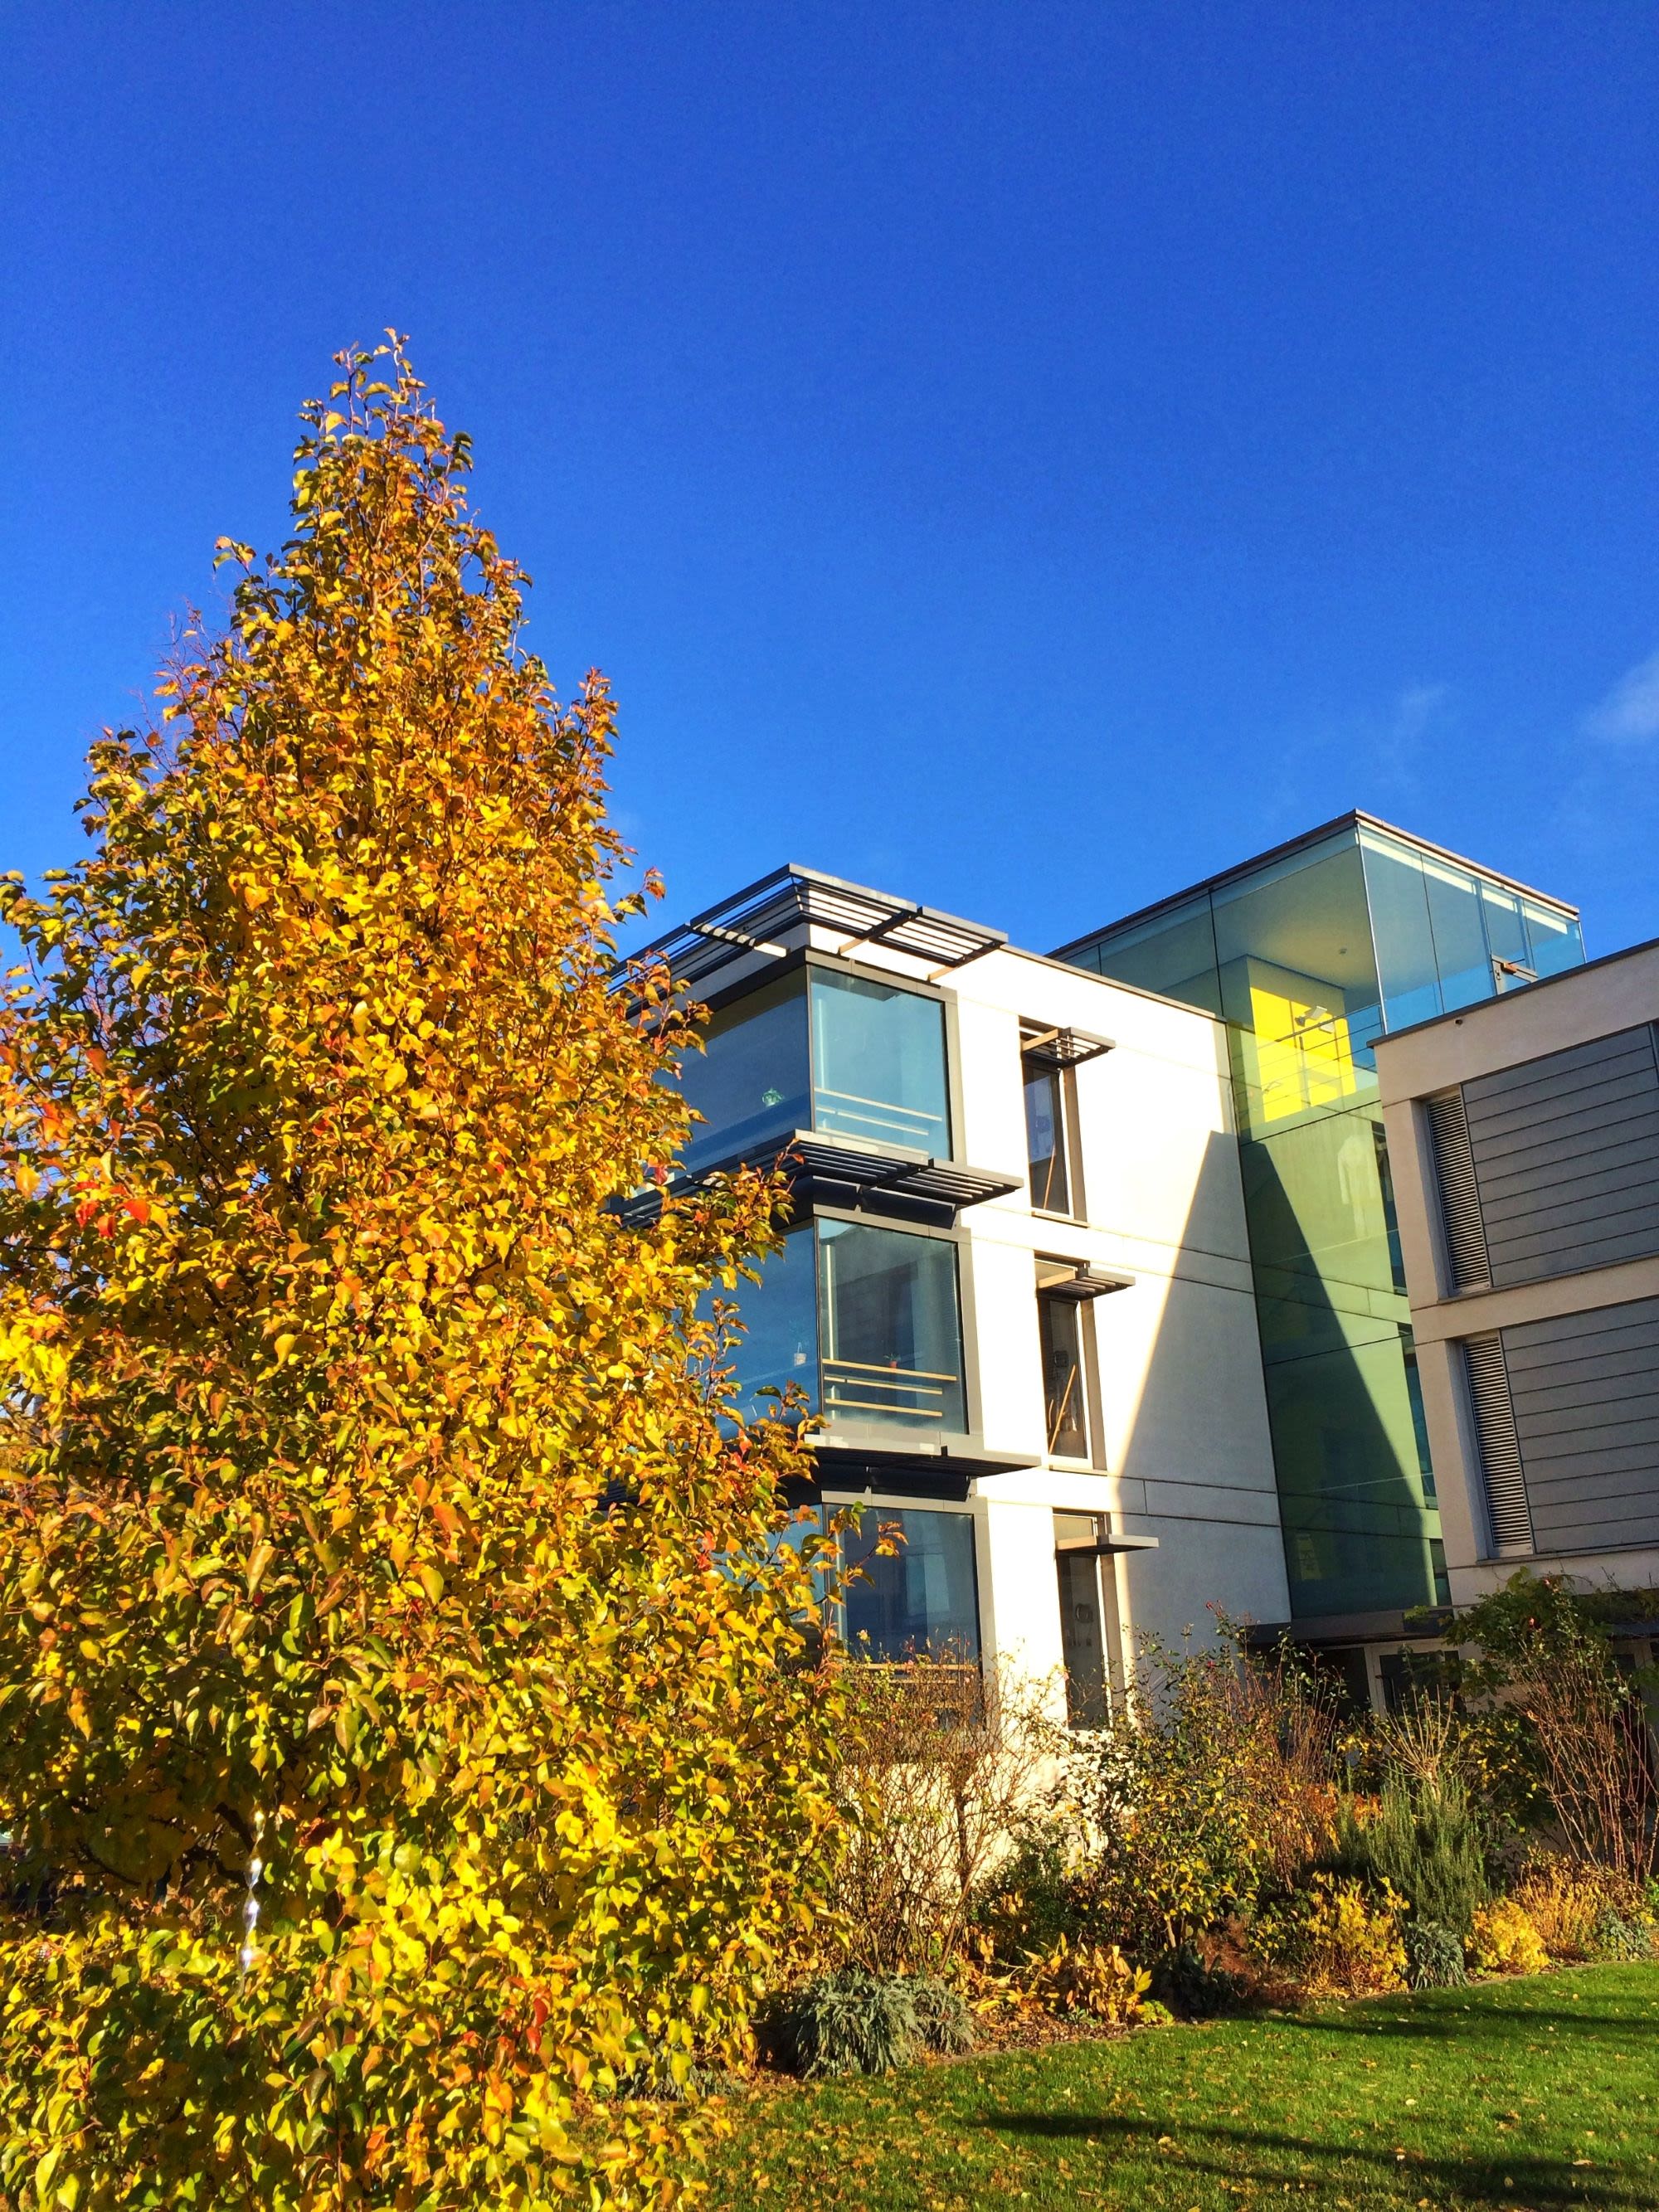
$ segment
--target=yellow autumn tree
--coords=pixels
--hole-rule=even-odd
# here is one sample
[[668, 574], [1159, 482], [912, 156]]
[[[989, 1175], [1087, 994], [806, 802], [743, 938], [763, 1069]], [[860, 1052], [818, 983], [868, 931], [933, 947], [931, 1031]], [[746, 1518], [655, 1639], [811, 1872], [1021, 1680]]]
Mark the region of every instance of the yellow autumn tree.
[[635, 1231], [611, 1209], [672, 1160], [685, 1115], [665, 1076], [685, 1039], [670, 978], [612, 988], [619, 849], [602, 816], [613, 705], [598, 678], [563, 708], [521, 641], [523, 577], [467, 510], [465, 438], [445, 432], [398, 345], [343, 357], [330, 399], [305, 410], [289, 544], [270, 562], [222, 543], [238, 580], [227, 635], [188, 636], [156, 731], [110, 734], [92, 752], [88, 858], [33, 898], [12, 878], [4, 911], [27, 950], [0, 1017], [0, 2197], [12, 2208], [643, 2205], [681, 2202], [699, 2125], [695, 2105], [645, 2098], [742, 2053], [756, 1991], [818, 1908], [834, 1699], [802, 1652], [811, 1564], [778, 1540], [780, 1484], [800, 1468], [786, 1425], [736, 1419], [705, 1305], [768, 1241], [775, 1192], [741, 1182]]

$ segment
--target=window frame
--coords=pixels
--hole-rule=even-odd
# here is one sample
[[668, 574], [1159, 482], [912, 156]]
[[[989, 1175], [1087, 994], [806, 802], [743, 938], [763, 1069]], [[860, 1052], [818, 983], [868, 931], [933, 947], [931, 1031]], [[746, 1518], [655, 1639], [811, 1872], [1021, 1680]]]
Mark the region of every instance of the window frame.
[[[1030, 1210], [1038, 1218], [1082, 1225], [1086, 1222], [1086, 1200], [1074, 1067], [1033, 1061], [1028, 1056], [1034, 1041], [1058, 1026], [1023, 1017], [1019, 1022], [1021, 1102], [1025, 1146], [1024, 1166]], [[1039, 1202], [1034, 1175], [1028, 1087], [1035, 1073], [1045, 1075], [1054, 1085], [1054, 1121], [1067, 1201], [1064, 1207], [1045, 1206]]]

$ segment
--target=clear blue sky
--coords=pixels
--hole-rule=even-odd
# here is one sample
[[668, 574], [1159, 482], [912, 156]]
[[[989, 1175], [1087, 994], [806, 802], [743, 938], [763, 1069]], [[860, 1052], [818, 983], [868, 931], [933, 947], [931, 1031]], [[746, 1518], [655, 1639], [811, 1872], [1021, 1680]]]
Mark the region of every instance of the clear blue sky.
[[625, 833], [666, 874], [678, 916], [790, 856], [1054, 942], [1357, 803], [1583, 903], [1593, 952], [1659, 933], [1659, 9], [1644, 1], [1339, 6], [1328, 0], [678, 4], [74, 5], [0, 7], [6, 85], [0, 331], [6, 442], [0, 586], [5, 865], [36, 870], [73, 855], [83, 746], [101, 722], [132, 719], [179, 609], [213, 599], [212, 539], [280, 540], [295, 410], [343, 343], [403, 327], [448, 420], [474, 434], [480, 509], [536, 579], [532, 636], [565, 690], [590, 662], [611, 673], [624, 711], [615, 805]]

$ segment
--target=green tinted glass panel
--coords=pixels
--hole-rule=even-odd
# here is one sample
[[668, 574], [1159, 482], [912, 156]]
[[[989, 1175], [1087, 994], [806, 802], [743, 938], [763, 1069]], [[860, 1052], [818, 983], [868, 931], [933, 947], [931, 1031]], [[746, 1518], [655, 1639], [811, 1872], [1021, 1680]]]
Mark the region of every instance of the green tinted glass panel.
[[1424, 1500], [1418, 1464], [1418, 1437], [1397, 1325], [1382, 1329], [1356, 1316], [1339, 1316], [1340, 1347], [1269, 1364], [1266, 1371], [1293, 1613], [1303, 1615], [1375, 1611], [1434, 1603], [1437, 1517]]
[[1385, 1023], [1389, 1029], [1399, 1029], [1431, 1018], [1443, 1011], [1438, 968], [1422, 860], [1417, 854], [1366, 832], [1364, 841], [1364, 868]]
[[1585, 955], [1580, 924], [1576, 919], [1530, 901], [1522, 902], [1531, 953], [1530, 963], [1540, 978], [1583, 963]]
[[1177, 908], [1097, 941], [1076, 958], [1108, 977], [1218, 1013], [1221, 1008], [1210, 900], [1206, 893]]
[[1492, 971], [1482, 918], [1480, 890], [1472, 875], [1429, 857], [1422, 862], [1437, 974], [1444, 1010], [1449, 1012], [1492, 995]]

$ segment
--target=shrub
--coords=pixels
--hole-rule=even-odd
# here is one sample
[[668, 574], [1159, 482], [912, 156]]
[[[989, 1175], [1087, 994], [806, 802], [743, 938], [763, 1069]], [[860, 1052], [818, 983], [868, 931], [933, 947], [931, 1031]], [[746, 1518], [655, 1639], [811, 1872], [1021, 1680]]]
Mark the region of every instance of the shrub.
[[1643, 1920], [1627, 1918], [1610, 1907], [1599, 1913], [1591, 1930], [1588, 1955], [1593, 1960], [1603, 1961], [1649, 1961], [1654, 1957], [1655, 1945], [1651, 1924]]
[[978, 1668], [933, 1658], [896, 1668], [852, 1661], [838, 1669], [846, 1711], [840, 1741], [842, 1784], [850, 1832], [833, 1891], [852, 1963], [886, 1978], [934, 1969], [957, 1954], [979, 1897], [991, 1881], [1035, 1796], [1060, 1738], [1046, 1711], [1045, 1687], [1007, 1671], [986, 1684]]
[[1066, 1833], [1057, 1819], [1028, 1820], [1019, 1824], [1012, 1851], [976, 1896], [972, 1909], [972, 1926], [994, 1954], [1012, 1960], [1051, 1950], [1062, 1937], [1075, 1939], [1085, 1910], [1076, 1868], [1070, 1863]]
[[1556, 1577], [1538, 1578], [1522, 1571], [1458, 1620], [1453, 1632], [1458, 1641], [1478, 1644], [1481, 1656], [1470, 1673], [1470, 1683], [1520, 1720], [1556, 1826], [1574, 1858], [1607, 1869], [1638, 1887], [1659, 1870], [1659, 1789], [1649, 1729], [1639, 1689], [1620, 1671], [1604, 1623]]
[[1415, 1916], [1467, 1936], [1475, 1911], [1489, 1895], [1482, 1827], [1462, 1779], [1453, 1771], [1415, 1778], [1398, 1770], [1389, 1774], [1379, 1796], [1366, 1811], [1352, 1798], [1343, 1807], [1338, 1827], [1338, 1863], [1347, 1871], [1385, 1880], [1408, 1901]]
[[1541, 1938], [1524, 1907], [1514, 1898], [1504, 1898], [1480, 1908], [1475, 1913], [1469, 1948], [1473, 1963], [1483, 1972], [1533, 1974], [1547, 1967], [1550, 1960]]
[[1557, 1853], [1534, 1856], [1512, 1893], [1514, 1899], [1525, 1912], [1553, 1958], [1569, 1962], [1595, 1959], [1597, 1925], [1607, 1916], [1638, 1925], [1648, 1918], [1643, 1891], [1610, 1869], [1571, 1860]]
[[960, 1997], [934, 1977], [882, 1977], [850, 1966], [819, 1978], [781, 2002], [767, 2023], [771, 2051], [787, 2069], [808, 2077], [882, 2075], [914, 2059], [925, 2051], [961, 2051], [972, 2045], [971, 2021]]
[[1311, 1856], [1328, 1846], [1335, 1799], [1330, 1777], [1335, 1731], [1334, 1711], [1289, 1663], [1244, 1662], [1235, 1650], [1174, 1652], [1149, 1644], [1127, 1688], [1127, 1711], [1073, 1757], [1067, 1772], [1089, 1852], [1079, 1893], [1099, 1930], [1143, 1957], [1172, 1949], [1252, 1905], [1266, 1882], [1289, 1884]]
[[1124, 2025], [1137, 2015], [1152, 1978], [1125, 1960], [1116, 1945], [1082, 1945], [1073, 1948], [1062, 1934], [1050, 1949], [1031, 1960], [1022, 1978], [1025, 1988], [1046, 2010], [1062, 2014], [1080, 2014], [1107, 2025]]
[[1431, 1920], [1408, 1919], [1403, 1929], [1407, 1984], [1413, 1990], [1462, 1986], [1468, 1982], [1463, 1938], [1455, 1929]]
[[1173, 2013], [1194, 2021], [1212, 2018], [1242, 2002], [1248, 1987], [1242, 1977], [1207, 1962], [1194, 1944], [1186, 1943], [1164, 1954], [1152, 1967], [1150, 1985], [1153, 1998]]
[[1333, 1991], [1355, 1995], [1389, 1993], [1404, 1987], [1407, 1960], [1401, 1925], [1402, 1899], [1383, 1881], [1375, 1888], [1358, 1878], [1322, 1872], [1313, 1875], [1307, 1887], [1274, 1902], [1258, 1914], [1251, 1929], [1252, 1948], [1265, 1965], [1283, 1970], [1312, 1992]]

